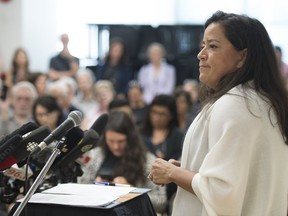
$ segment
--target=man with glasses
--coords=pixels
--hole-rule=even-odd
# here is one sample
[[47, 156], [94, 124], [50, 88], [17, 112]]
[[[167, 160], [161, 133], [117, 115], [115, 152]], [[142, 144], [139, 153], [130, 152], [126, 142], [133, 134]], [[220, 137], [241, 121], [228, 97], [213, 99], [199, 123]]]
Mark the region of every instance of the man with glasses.
[[37, 96], [36, 90], [32, 83], [25, 81], [21, 81], [12, 87], [10, 94], [6, 100], [0, 100], [0, 138], [7, 135], [11, 133], [27, 122], [32, 121], [31, 116], [32, 118], [32, 107], [33, 103]]

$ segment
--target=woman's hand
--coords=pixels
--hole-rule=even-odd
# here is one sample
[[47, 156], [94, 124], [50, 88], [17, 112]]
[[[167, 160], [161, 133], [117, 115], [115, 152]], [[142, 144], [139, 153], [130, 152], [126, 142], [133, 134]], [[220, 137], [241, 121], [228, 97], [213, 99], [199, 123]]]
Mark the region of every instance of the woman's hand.
[[194, 177], [197, 173], [193, 171], [188, 170], [184, 168], [178, 167], [180, 166], [180, 162], [172, 159], [168, 161], [159, 158], [157, 159], [156, 159], [152, 166], [151, 172], [148, 176], [148, 178], [156, 184], [161, 185], [167, 184], [171, 182], [173, 182], [180, 187], [194, 194], [195, 194], [191, 185], [192, 185], [192, 181]]
[[95, 182], [108, 182], [110, 181], [99, 176], [98, 175], [95, 179]]
[[118, 176], [113, 179], [113, 183], [118, 184], [129, 184], [129, 183], [125, 177], [121, 176]]
[[151, 171], [148, 177], [148, 178], [156, 184], [160, 185], [167, 184], [171, 182], [171, 178], [170, 178], [173, 172], [178, 165], [180, 165], [180, 162], [172, 159], [172, 160], [167, 161], [159, 158], [157, 158], [153, 164], [152, 167]]
[[171, 160], [167, 161], [178, 167], [182, 166], [181, 165], [181, 162], [177, 160], [173, 159], [169, 159]]

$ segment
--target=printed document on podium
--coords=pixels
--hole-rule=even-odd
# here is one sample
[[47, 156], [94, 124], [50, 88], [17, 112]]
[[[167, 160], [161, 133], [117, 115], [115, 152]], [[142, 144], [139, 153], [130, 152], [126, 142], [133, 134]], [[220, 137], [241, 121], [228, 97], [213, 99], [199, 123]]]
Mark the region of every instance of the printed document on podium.
[[67, 205], [89, 207], [101, 207], [106, 206], [112, 203], [119, 198], [129, 193], [135, 189], [135, 187], [123, 187], [111, 186], [88, 184], [84, 184], [69, 183], [65, 184], [60, 184], [50, 189], [46, 190], [41, 193], [37, 193], [33, 195], [29, 201], [29, 203], [55, 204], [62, 205]]

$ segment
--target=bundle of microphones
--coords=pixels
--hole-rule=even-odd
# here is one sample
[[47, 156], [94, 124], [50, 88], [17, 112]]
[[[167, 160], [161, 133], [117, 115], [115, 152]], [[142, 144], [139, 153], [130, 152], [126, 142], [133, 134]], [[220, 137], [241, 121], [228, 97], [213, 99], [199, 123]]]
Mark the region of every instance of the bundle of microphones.
[[39, 126], [33, 122], [29, 122], [5, 137], [0, 142], [0, 201], [7, 203], [12, 203], [26, 184], [25, 180], [29, 179], [31, 183], [36, 179], [42, 169], [49, 158], [54, 148], [58, 148], [60, 153], [53, 163], [47, 175], [38, 190], [43, 190], [61, 183], [72, 182], [77, 182], [77, 177], [83, 174], [81, 168], [79, 159], [83, 154], [96, 147], [101, 134], [108, 120], [108, 114], [102, 114], [94, 123], [90, 129], [84, 131], [78, 127], [82, 120], [82, 113], [78, 111], [72, 111], [64, 122], [51, 132], [48, 126]]

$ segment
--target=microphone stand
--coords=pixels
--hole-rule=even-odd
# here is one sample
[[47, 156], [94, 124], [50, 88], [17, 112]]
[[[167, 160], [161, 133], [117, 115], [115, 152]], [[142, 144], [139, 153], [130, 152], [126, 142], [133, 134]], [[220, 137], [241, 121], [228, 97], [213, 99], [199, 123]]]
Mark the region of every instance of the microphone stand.
[[20, 204], [17, 208], [13, 215], [14, 216], [19, 216], [25, 206], [35, 192], [36, 190], [42, 182], [47, 173], [58, 155], [61, 153], [61, 149], [65, 142], [64, 141], [65, 138], [62, 139], [62, 140], [58, 142], [53, 150], [53, 151], [49, 158], [45, 164], [45, 165], [39, 174], [34, 182], [25, 196]]

